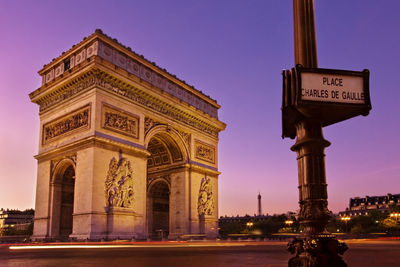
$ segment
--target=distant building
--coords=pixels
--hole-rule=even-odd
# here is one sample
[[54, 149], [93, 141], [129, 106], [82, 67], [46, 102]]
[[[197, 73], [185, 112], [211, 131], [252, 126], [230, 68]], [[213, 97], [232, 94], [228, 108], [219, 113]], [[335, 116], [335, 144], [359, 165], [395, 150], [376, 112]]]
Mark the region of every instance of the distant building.
[[220, 226], [226, 223], [238, 222], [242, 222], [244, 223], [249, 222], [253, 222], [262, 221], [266, 220], [272, 216], [268, 215], [257, 215], [251, 216], [247, 214], [244, 216], [238, 216], [240, 215], [235, 216], [231, 216], [229, 217], [225, 215], [226, 216], [221, 216], [219, 219], [219, 224]]
[[339, 212], [339, 217], [352, 216], [368, 215], [372, 211], [376, 211], [383, 212], [390, 211], [391, 206], [400, 206], [400, 194], [391, 195], [393, 194], [389, 194], [382, 196], [367, 196], [363, 198], [358, 197], [350, 198], [349, 207], [344, 211]]
[[34, 214], [34, 210], [32, 209], [28, 209], [24, 211], [16, 210], [8, 210], [0, 209], [0, 231], [12, 228], [16, 230], [26, 230], [29, 225], [29, 224], [33, 222]]

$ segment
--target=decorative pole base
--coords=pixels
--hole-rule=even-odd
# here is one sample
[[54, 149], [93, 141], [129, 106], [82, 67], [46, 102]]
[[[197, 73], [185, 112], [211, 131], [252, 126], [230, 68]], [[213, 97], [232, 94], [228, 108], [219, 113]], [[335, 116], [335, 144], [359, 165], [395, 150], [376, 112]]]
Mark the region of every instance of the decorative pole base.
[[296, 124], [297, 139], [296, 144], [292, 146], [292, 150], [297, 152], [299, 182], [300, 208], [299, 217], [300, 223], [303, 227], [303, 234], [294, 239], [288, 246], [288, 250], [296, 256], [289, 260], [289, 267], [295, 266], [308, 267], [321, 267], [325, 266], [340, 267], [347, 265], [340, 256], [348, 249], [346, 245], [338, 241], [335, 237], [326, 230], [326, 226], [331, 216], [328, 209], [327, 196], [327, 187], [325, 173], [324, 148], [331, 144], [323, 138], [321, 123], [317, 120], [309, 119], [305, 119]]
[[339, 242], [333, 235], [327, 234], [323, 234], [319, 235], [310, 236], [302, 237], [298, 237], [288, 243], [288, 251], [292, 254], [296, 255], [290, 259], [288, 263], [288, 267], [327, 267], [325, 266], [334, 267], [346, 267], [347, 265], [344, 261], [339, 255], [343, 255], [348, 248], [344, 242]]

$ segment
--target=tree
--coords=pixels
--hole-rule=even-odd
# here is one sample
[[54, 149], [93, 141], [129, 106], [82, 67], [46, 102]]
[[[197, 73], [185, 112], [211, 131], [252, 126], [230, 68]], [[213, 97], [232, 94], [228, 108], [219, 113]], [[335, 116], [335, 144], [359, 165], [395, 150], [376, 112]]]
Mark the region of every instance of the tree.
[[396, 233], [400, 232], [400, 221], [389, 217], [384, 220], [383, 220], [382, 224], [384, 228], [385, 228], [387, 232], [392, 233]]

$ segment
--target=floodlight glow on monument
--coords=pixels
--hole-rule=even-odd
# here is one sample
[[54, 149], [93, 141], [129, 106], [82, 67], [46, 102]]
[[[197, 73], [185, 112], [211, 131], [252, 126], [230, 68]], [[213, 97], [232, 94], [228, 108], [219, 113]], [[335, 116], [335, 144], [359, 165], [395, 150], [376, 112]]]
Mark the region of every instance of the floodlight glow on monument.
[[81, 240], [86, 239], [174, 239], [187, 235], [195, 235], [203, 237], [216, 237], [218, 217], [218, 134], [227, 126], [218, 119], [219, 103], [198, 90], [104, 34], [99, 29], [94, 33], [45, 66], [38, 72], [42, 77], [42, 86], [30, 94], [31, 101], [40, 106], [40, 141], [39, 152], [36, 156], [38, 167], [35, 216], [33, 238], [54, 240], [73, 239]]

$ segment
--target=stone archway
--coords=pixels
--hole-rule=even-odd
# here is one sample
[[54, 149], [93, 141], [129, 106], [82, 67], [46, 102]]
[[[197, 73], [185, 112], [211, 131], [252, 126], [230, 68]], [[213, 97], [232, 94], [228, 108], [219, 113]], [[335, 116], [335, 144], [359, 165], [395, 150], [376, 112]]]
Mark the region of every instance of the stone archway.
[[68, 160], [61, 160], [57, 165], [55, 169], [55, 174], [51, 186], [53, 195], [52, 199], [51, 212], [51, 222], [50, 237], [58, 239], [68, 239], [70, 234], [72, 233], [73, 225], [74, 194], [75, 190], [75, 169], [73, 164]]
[[170, 191], [169, 186], [166, 181], [162, 179], [158, 179], [152, 183], [148, 191], [148, 212], [148, 236], [154, 239], [162, 239], [168, 237], [170, 228]]
[[178, 188], [181, 186], [177, 173], [182, 172], [182, 168], [187, 161], [187, 157], [186, 148], [184, 144], [174, 132], [166, 126], [161, 125], [152, 130], [148, 136], [148, 142], [147, 149], [150, 154], [147, 161], [147, 231], [148, 237], [155, 239], [160, 239], [175, 236], [177, 230], [176, 225], [178, 220], [177, 211], [181, 209], [176, 205], [180, 197]]
[[[210, 238], [217, 235], [218, 207], [218, 151], [219, 133], [227, 127], [218, 117], [219, 103], [207, 95], [132, 51], [100, 31], [96, 31], [62, 55], [45, 66], [39, 72], [42, 77], [42, 86], [30, 94], [31, 101], [40, 106], [40, 131], [39, 150], [36, 157], [38, 165], [35, 212], [33, 236], [34, 240], [71, 238], [79, 240], [122, 239], [145, 239], [154, 232], [149, 227], [158, 228], [151, 216], [158, 208], [149, 205], [147, 200], [154, 200], [157, 195], [169, 195], [169, 200], [162, 198], [164, 216], [168, 205], [168, 228], [166, 221], [159, 221], [162, 228], [167, 228], [169, 239], [181, 238], [193, 234], [203, 233]], [[206, 175], [209, 179], [210, 189], [205, 203], [199, 201], [199, 194], [203, 194], [202, 180]], [[214, 207], [209, 213], [208, 203], [209, 199], [213, 199]]]

